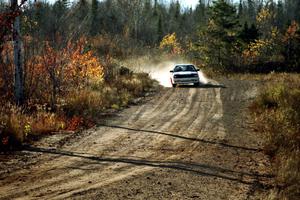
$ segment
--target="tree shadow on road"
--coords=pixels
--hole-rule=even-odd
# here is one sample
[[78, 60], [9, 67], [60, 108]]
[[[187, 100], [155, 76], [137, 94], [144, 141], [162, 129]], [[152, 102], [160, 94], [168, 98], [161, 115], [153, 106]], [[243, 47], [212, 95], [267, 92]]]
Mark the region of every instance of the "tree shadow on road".
[[111, 128], [123, 129], [133, 131], [144, 133], [150, 133], [163, 135], [171, 137], [180, 139], [193, 141], [205, 143], [210, 144], [219, 145], [223, 147], [239, 149], [244, 150], [257, 152], [261, 152], [263, 150], [256, 148], [246, 147], [242, 146], [238, 146], [221, 142], [217, 141], [212, 141], [196, 138], [189, 137], [170, 133], [163, 132], [150, 130], [141, 129], [137, 129], [128, 127], [119, 126], [115, 125], [99, 124], [97, 125], [100, 126]]
[[[236, 171], [220, 167], [212, 166], [205, 164], [189, 162], [173, 161], [159, 161], [155, 160], [139, 159], [119, 157], [112, 158], [99, 156], [85, 153], [68, 151], [51, 148], [35, 147], [28, 146], [23, 150], [31, 152], [45, 153], [62, 156], [75, 157], [88, 160], [93, 162], [93, 164], [114, 163], [124, 163], [137, 166], [141, 166], [148, 167], [169, 169], [180, 170], [180, 171], [193, 173], [197, 175], [213, 177], [227, 180], [249, 185], [260, 183], [261, 187], [266, 188], [270, 187], [269, 185], [265, 185], [259, 182], [263, 179], [263, 181], [270, 179], [272, 176], [268, 174], [249, 173], [245, 172]], [[74, 170], [74, 167], [69, 168]], [[87, 169], [79, 168], [83, 170]], [[90, 163], [86, 163], [87, 165]]]

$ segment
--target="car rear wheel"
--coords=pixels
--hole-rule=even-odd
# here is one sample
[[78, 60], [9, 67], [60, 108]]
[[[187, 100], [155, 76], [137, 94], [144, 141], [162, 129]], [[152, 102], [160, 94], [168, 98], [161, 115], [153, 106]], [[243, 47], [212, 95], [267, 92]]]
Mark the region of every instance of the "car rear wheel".
[[172, 87], [175, 88], [176, 86], [177, 85], [172, 83]]
[[196, 82], [198, 83], [194, 83], [194, 86], [200, 86], [200, 82]]

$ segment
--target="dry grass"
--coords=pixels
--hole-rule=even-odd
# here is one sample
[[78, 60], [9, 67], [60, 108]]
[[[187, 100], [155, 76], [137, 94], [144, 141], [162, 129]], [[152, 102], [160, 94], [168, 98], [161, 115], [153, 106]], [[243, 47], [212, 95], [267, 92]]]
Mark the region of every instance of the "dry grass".
[[153, 80], [151, 80], [148, 74], [140, 73], [135, 74], [133, 73], [123, 75], [116, 75], [113, 80], [108, 83], [103, 83], [102, 85], [94, 86], [90, 88], [86, 88], [81, 90], [72, 92], [66, 97], [65, 101], [66, 105], [64, 107], [66, 111], [68, 116], [78, 115], [89, 116], [95, 116], [101, 112], [107, 109], [119, 109], [129, 104], [136, 98], [142, 96], [153, 87]]
[[[18, 146], [26, 140], [28, 135], [44, 135], [64, 129], [75, 131], [82, 127], [90, 127], [98, 117], [100, 113], [108, 109], [114, 109], [118, 110], [128, 105], [136, 98], [142, 96], [150, 90], [153, 86], [154, 81], [150, 79], [149, 75], [144, 73], [135, 73], [124, 67], [115, 66], [111, 64], [109, 65], [107, 73], [110, 74], [109, 81], [95, 82], [90, 82], [88, 86], [79, 88], [75, 87], [69, 90], [67, 94], [60, 96], [59, 101], [54, 110], [48, 110], [46, 106], [41, 106], [33, 104], [32, 109], [29, 105], [22, 109], [18, 107], [3, 103], [0, 112], [0, 148], [6, 148], [10, 146]], [[48, 105], [49, 103], [44, 104]]]
[[276, 188], [272, 194], [276, 193], [275, 199], [298, 199], [300, 192], [300, 112], [300, 82], [299, 75], [280, 74], [276, 76], [272, 74], [264, 79], [269, 81], [267, 85], [250, 108], [254, 114], [258, 130], [263, 133], [266, 142], [264, 148], [265, 152], [270, 156], [272, 163], [273, 171], [276, 176]]
[[66, 124], [65, 120], [59, 117], [55, 113], [51, 113], [41, 109], [31, 114], [25, 113], [22, 109], [12, 105], [6, 104], [1, 107], [0, 114], [0, 120], [1, 124], [0, 129], [0, 140], [1, 138], [0, 146], [0, 150], [3, 150], [18, 146], [27, 140], [27, 136], [32, 135], [40, 135], [57, 131], [65, 128]]

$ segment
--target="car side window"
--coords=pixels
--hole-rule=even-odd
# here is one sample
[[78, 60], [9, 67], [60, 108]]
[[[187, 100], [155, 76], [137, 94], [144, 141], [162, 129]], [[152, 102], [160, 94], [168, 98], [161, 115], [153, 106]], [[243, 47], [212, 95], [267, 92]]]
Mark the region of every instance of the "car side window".
[[196, 71], [194, 66], [193, 65], [188, 65], [187, 68], [186, 72], [187, 71]]

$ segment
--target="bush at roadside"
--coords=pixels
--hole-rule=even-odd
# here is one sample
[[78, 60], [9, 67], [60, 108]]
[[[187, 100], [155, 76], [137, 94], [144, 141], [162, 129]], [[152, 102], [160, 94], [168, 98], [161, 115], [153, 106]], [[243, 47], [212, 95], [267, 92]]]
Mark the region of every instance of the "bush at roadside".
[[276, 193], [276, 198], [283, 199], [298, 199], [300, 192], [300, 102], [300, 82], [299, 77], [296, 76], [282, 75], [279, 80], [271, 81], [269, 85], [265, 87], [254, 103], [252, 104], [251, 109], [254, 114], [256, 123], [258, 130], [264, 134], [265, 140], [265, 144], [264, 149], [266, 153], [271, 158], [273, 171], [276, 177], [276, 187], [272, 193]]
[[126, 106], [134, 101], [134, 99], [142, 96], [151, 90], [154, 82], [150, 78], [148, 74], [142, 73], [135, 73], [124, 67], [115, 67], [115, 69], [110, 69], [116, 71], [109, 82], [90, 82], [89, 85], [83, 88], [77, 88], [75, 87], [65, 95], [60, 96], [54, 111], [49, 104], [40, 105], [36, 104], [30, 106], [27, 105], [22, 108], [1, 102], [0, 117], [0, 151], [5, 150], [13, 149], [19, 146], [24, 142], [28, 141], [29, 136], [38, 136], [48, 134], [62, 130], [76, 131], [81, 127], [89, 127], [94, 124], [100, 113], [108, 109], [113, 109], [118, 110]]

